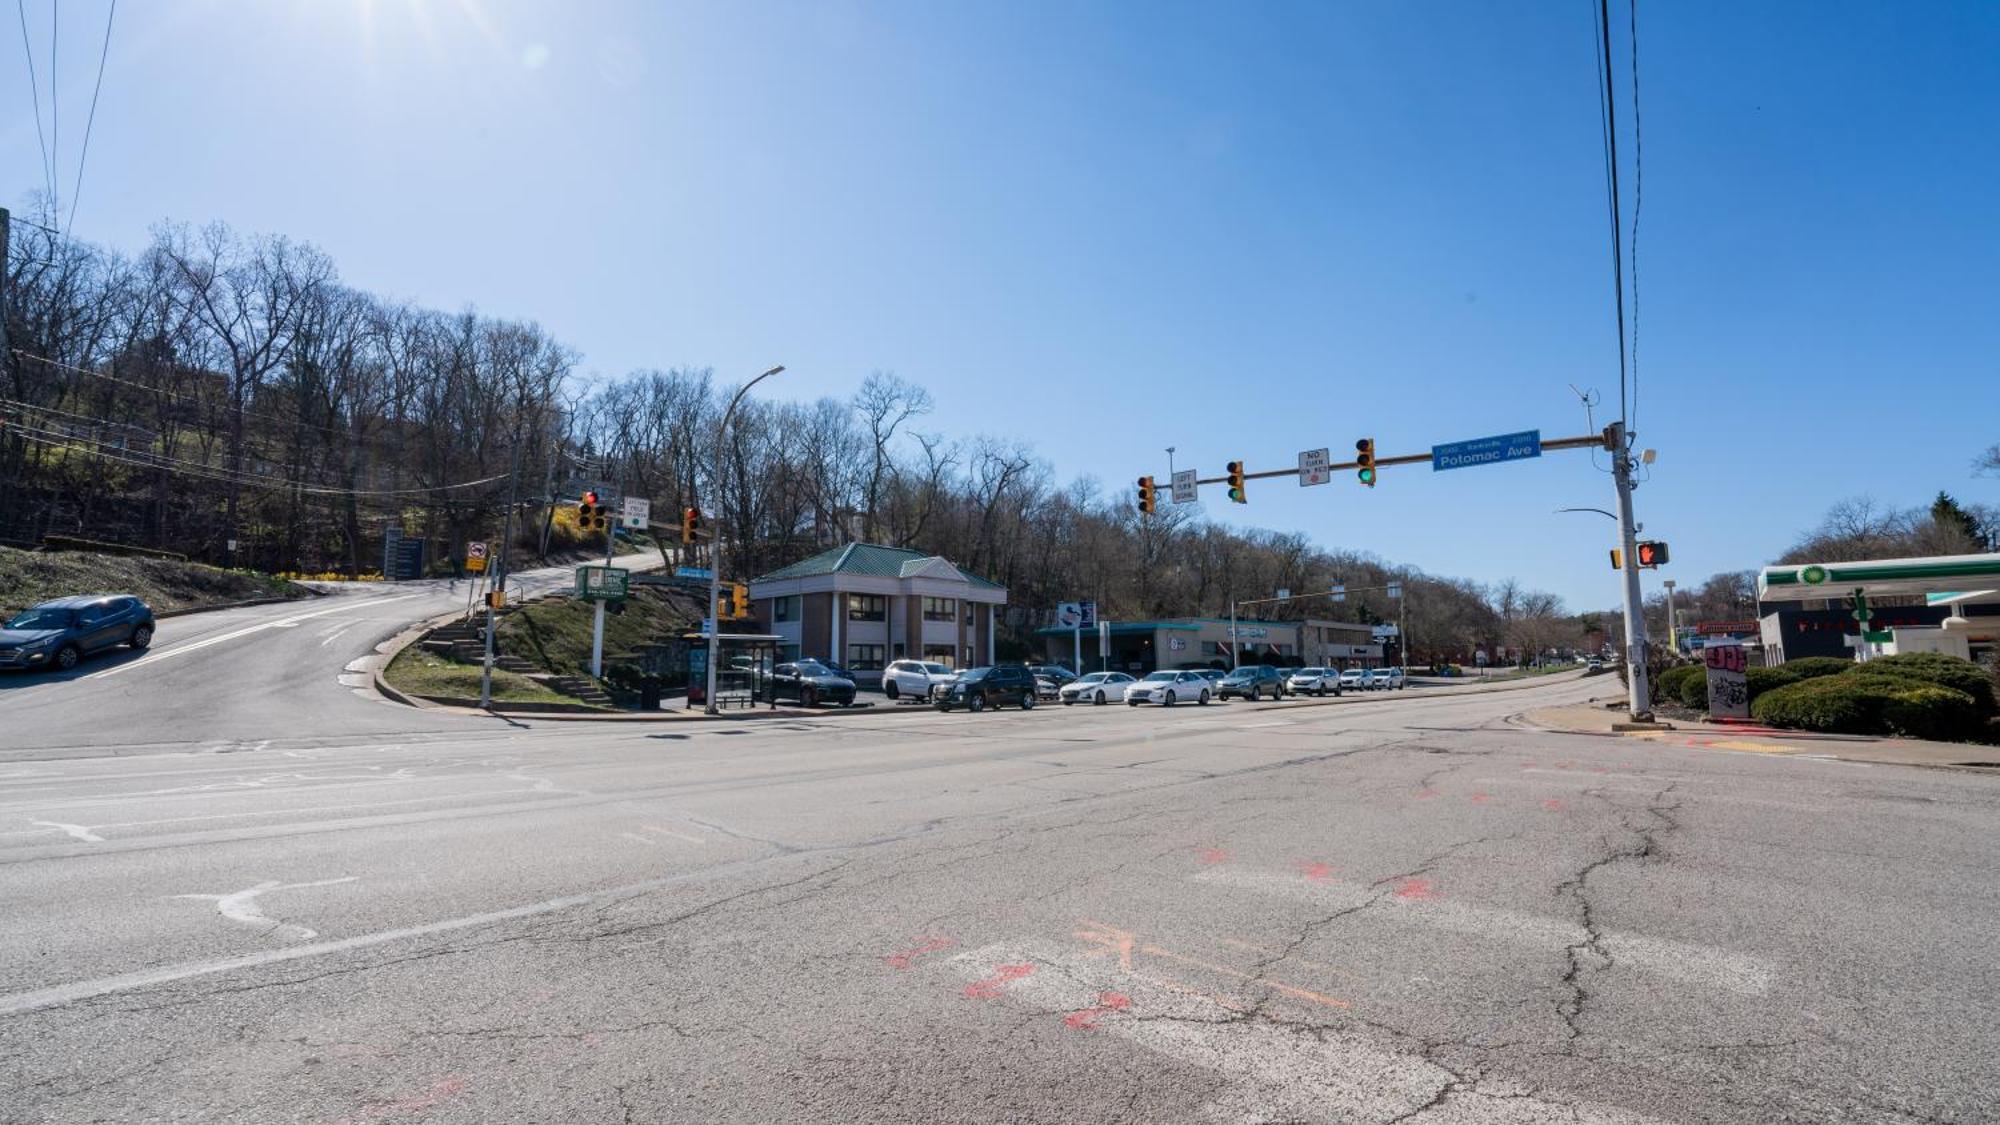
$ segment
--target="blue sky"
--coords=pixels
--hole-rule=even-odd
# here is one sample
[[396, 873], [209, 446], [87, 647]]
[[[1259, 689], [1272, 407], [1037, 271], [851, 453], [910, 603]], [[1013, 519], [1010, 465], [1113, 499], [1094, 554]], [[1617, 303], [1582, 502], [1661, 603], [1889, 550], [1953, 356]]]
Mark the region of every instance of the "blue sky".
[[[939, 404], [930, 429], [1030, 437], [1063, 479], [1086, 474], [1124, 495], [1139, 472], [1166, 473], [1165, 446], [1207, 476], [1239, 456], [1255, 471], [1371, 434], [1386, 457], [1454, 439], [1539, 427], [1546, 437], [1586, 432], [1570, 383], [1618, 398], [1592, 20], [1585, 3], [1024, 4], [520, 4], [481, 0], [191, 0], [120, 8], [74, 231], [132, 249], [158, 219], [215, 220], [319, 243], [355, 285], [437, 306], [537, 319], [605, 375], [645, 366], [713, 366], [725, 380], [786, 364], [770, 395], [845, 395], [876, 368], [926, 384]], [[1649, 534], [1670, 540], [1681, 581], [1766, 561], [1844, 495], [1915, 505], [1942, 489], [2000, 504], [2000, 479], [1971, 477], [1970, 459], [2000, 437], [1999, 213], [2000, 5], [1643, 3], [1639, 14], [1644, 152], [1637, 429], [1660, 458], [1637, 503]], [[1256, 483], [1244, 508], [1207, 489], [1210, 513], [1486, 582], [1514, 575], [1587, 608], [1616, 604], [1609, 521], [1552, 508], [1611, 505], [1610, 481], [1580, 453], [1453, 473], [1389, 469], [1378, 488]], [[73, 175], [106, 4], [63, 0], [59, 67], [64, 183]], [[2, 53], [1, 192], [23, 206], [40, 162], [18, 32]], [[29, 4], [37, 68], [49, 78], [47, 4]], [[1627, 81], [1623, 5], [1613, 5], [1621, 88]]]

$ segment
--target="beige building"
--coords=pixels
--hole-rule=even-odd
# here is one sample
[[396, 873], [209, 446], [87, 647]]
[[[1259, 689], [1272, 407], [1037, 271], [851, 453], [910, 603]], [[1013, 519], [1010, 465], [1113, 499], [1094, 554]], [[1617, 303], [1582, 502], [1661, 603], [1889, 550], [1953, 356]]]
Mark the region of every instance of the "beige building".
[[752, 610], [766, 632], [778, 636], [778, 659], [817, 658], [845, 666], [860, 683], [877, 683], [887, 662], [904, 658], [932, 660], [958, 669], [993, 662], [996, 611], [1008, 601], [1006, 588], [962, 571], [944, 558], [911, 550], [853, 542], [818, 554], [750, 581]]

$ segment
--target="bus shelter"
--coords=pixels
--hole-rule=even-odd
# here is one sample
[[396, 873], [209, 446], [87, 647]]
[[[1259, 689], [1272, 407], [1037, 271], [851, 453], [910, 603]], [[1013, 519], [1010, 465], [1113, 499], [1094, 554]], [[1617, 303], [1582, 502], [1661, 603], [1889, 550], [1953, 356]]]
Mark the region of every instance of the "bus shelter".
[[[753, 707], [760, 698], [767, 700], [775, 708], [775, 696], [769, 689], [769, 677], [776, 662], [777, 646], [784, 639], [776, 634], [717, 634], [716, 704], [719, 709], [730, 706]], [[708, 633], [684, 633], [688, 678], [687, 705], [689, 709], [706, 706]]]

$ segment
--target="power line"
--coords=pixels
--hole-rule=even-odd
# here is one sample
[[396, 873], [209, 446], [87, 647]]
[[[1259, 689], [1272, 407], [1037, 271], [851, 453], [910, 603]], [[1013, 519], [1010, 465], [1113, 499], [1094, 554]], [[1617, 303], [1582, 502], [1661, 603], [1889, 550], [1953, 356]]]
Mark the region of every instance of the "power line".
[[86, 165], [89, 145], [108, 55], [108, 49], [117, 7], [117, 0], [111, 0], [108, 11], [99, 64], [82, 144], [68, 219], [65, 225], [65, 236], [72, 229]]
[[1598, 0], [1596, 11], [1597, 28], [1600, 33], [1600, 57], [1603, 63], [1601, 88], [1607, 162], [1609, 167], [1609, 203], [1611, 219], [1614, 274], [1614, 305], [1619, 353], [1620, 388], [1620, 421], [1624, 424], [1628, 441], [1630, 436], [1628, 392], [1629, 376], [1624, 294], [1624, 272], [1622, 226], [1619, 189], [1613, 68], [1610, 41], [1608, 0]]
[[55, 178], [47, 139], [42, 127], [42, 117], [39, 104], [39, 83], [36, 75], [32, 47], [25, 18], [24, 0], [17, 0], [17, 12], [31, 86], [31, 96], [36, 119], [38, 143], [42, 157], [45, 185], [50, 197], [50, 206], [54, 206]]
[[1640, 215], [1643, 199], [1643, 138], [1640, 110], [1640, 89], [1637, 8], [1638, 0], [1628, 0], [1630, 19], [1631, 72], [1634, 161], [1633, 181], [1635, 198], [1629, 252], [1632, 298], [1630, 358], [1632, 426], [1636, 428], [1640, 377], [1639, 348], [1640, 296], [1638, 263]]
[[[54, 368], [103, 380], [141, 390], [167, 398], [186, 402], [198, 407], [231, 411], [231, 404], [204, 398], [200, 396], [153, 386], [95, 370], [70, 364], [16, 348], [13, 354], [24, 359], [31, 359]], [[318, 431], [345, 440], [352, 440], [353, 434], [347, 430], [259, 412], [245, 407], [242, 412], [245, 419], [257, 419], [279, 426], [304, 428]]]

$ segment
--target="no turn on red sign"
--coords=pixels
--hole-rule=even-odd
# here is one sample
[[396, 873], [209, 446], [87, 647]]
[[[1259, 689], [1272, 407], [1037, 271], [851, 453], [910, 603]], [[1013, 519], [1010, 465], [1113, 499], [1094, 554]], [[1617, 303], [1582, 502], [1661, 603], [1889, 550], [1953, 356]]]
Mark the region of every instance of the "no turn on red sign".
[[466, 571], [475, 573], [482, 572], [486, 569], [488, 552], [487, 545], [484, 541], [472, 541], [467, 543], [466, 560]]

